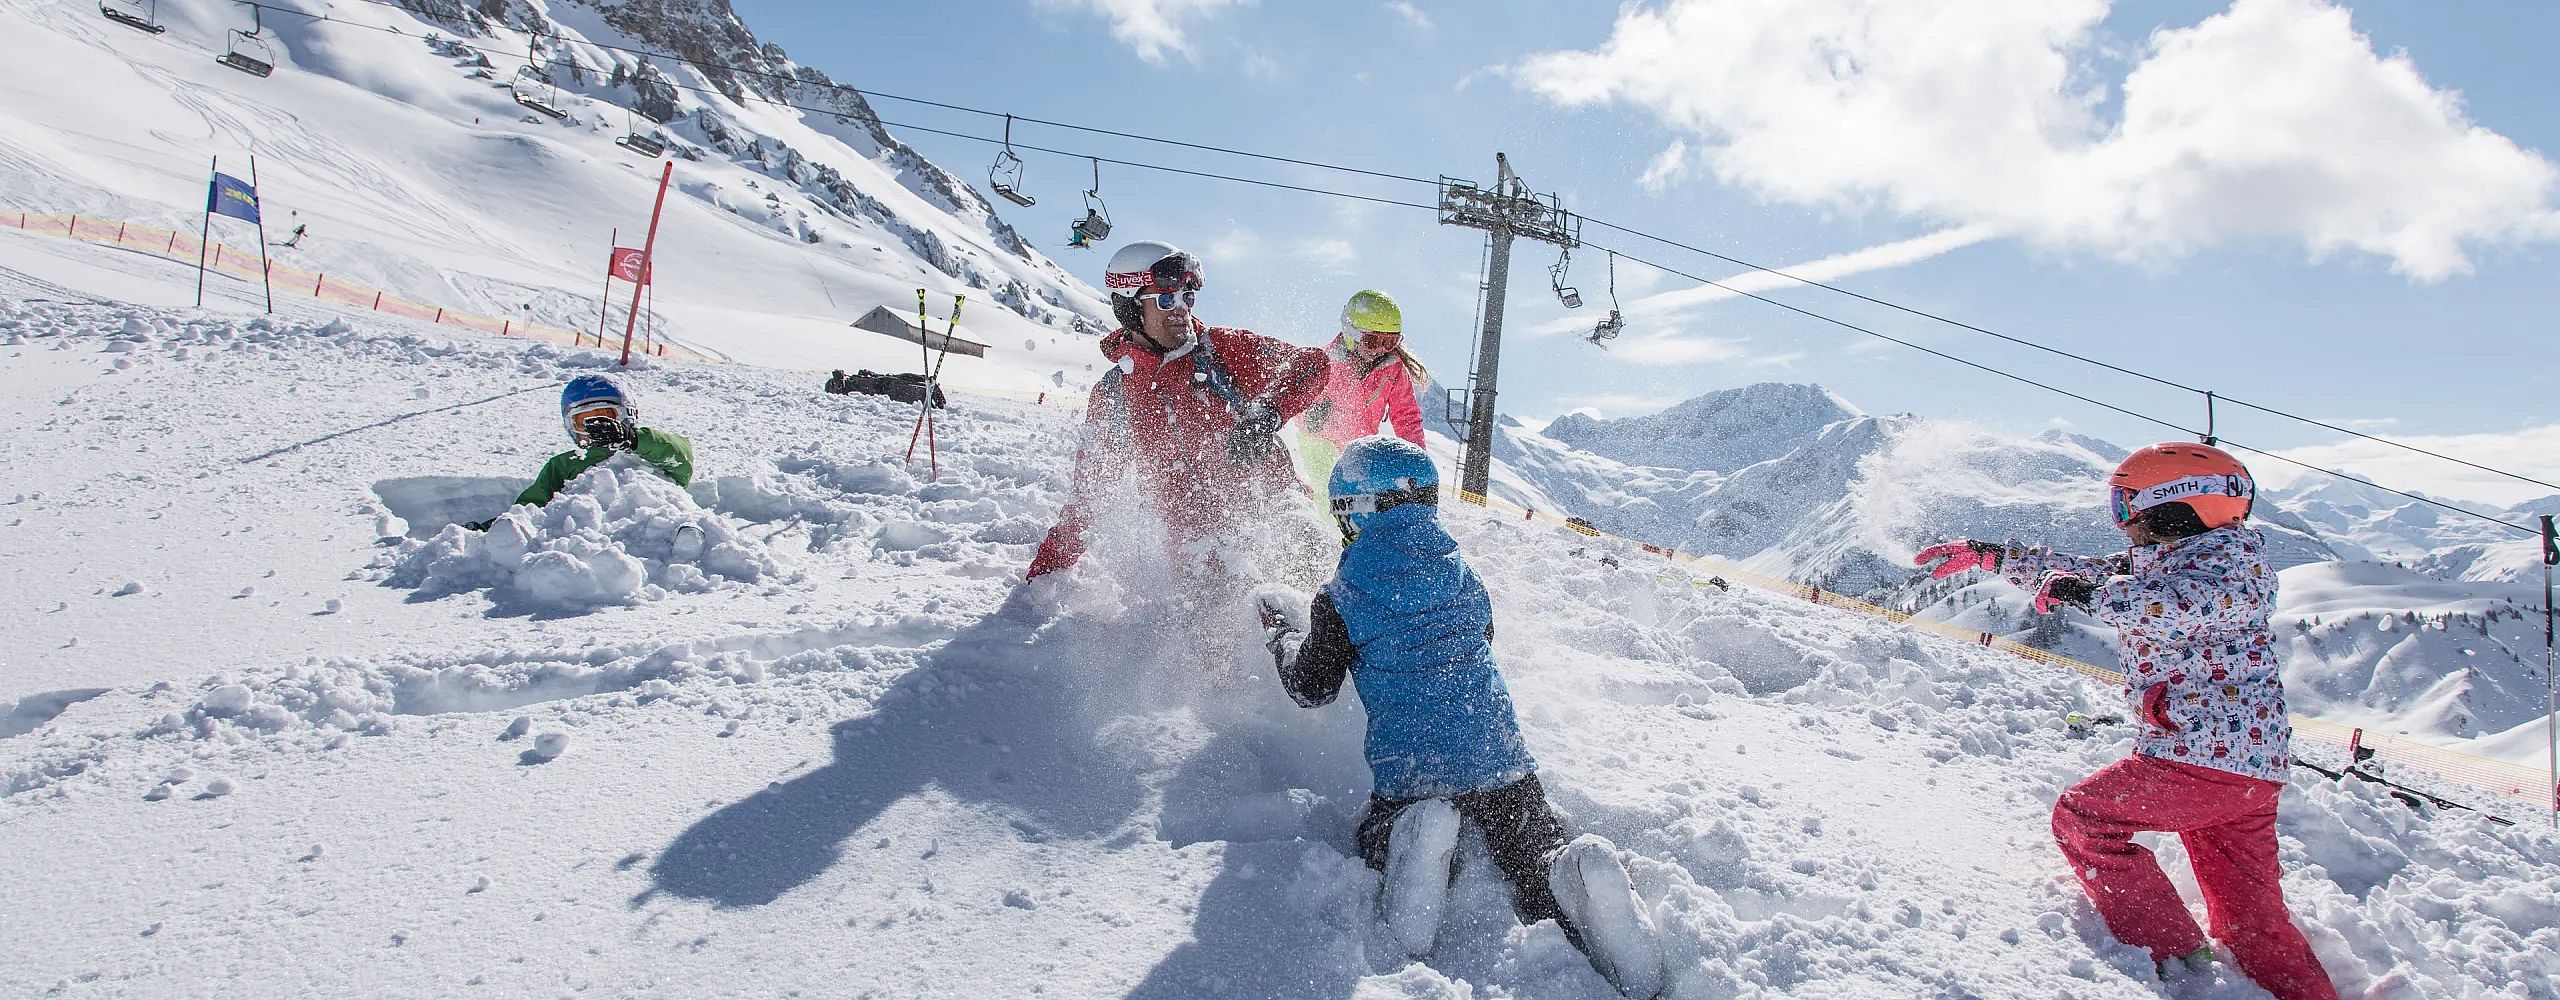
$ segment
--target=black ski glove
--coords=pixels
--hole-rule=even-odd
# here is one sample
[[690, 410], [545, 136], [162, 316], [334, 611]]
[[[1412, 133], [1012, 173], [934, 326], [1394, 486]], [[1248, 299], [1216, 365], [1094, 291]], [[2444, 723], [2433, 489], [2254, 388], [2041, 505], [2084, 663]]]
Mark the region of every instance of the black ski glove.
[[1236, 466], [1249, 466], [1260, 462], [1271, 453], [1278, 444], [1277, 433], [1282, 423], [1280, 414], [1267, 403], [1257, 401], [1246, 406], [1237, 424], [1227, 435], [1226, 448], [1228, 460]]
[[2086, 579], [2055, 571], [2047, 575], [2034, 597], [2033, 606], [2037, 614], [2048, 614], [2058, 605], [2068, 605], [2086, 611], [2090, 610], [2096, 584]]
[[586, 422], [583, 428], [590, 446], [602, 446], [618, 451], [632, 451], [636, 449], [636, 436], [628, 433], [621, 422], [607, 418], [596, 418]]

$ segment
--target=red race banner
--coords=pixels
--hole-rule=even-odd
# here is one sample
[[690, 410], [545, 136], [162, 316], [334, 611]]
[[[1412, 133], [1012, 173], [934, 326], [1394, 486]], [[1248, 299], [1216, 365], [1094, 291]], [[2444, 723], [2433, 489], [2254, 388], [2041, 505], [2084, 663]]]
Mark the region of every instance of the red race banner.
[[650, 275], [645, 253], [641, 250], [617, 247], [613, 250], [609, 265], [609, 272], [613, 277], [635, 284], [646, 284]]

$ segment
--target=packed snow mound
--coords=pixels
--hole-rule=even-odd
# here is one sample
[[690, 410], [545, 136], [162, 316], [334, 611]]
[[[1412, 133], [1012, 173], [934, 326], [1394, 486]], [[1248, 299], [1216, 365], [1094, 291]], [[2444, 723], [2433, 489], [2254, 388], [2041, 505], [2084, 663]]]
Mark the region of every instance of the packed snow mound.
[[700, 509], [689, 494], [631, 455], [619, 455], [576, 479], [544, 506], [518, 505], [497, 518], [485, 533], [452, 524], [427, 541], [399, 538], [382, 564], [386, 586], [416, 590], [422, 600], [482, 589], [503, 609], [525, 612], [571, 612], [664, 599], [670, 592], [699, 593], [720, 586], [794, 583], [798, 572], [774, 551], [740, 533], [730, 521]]

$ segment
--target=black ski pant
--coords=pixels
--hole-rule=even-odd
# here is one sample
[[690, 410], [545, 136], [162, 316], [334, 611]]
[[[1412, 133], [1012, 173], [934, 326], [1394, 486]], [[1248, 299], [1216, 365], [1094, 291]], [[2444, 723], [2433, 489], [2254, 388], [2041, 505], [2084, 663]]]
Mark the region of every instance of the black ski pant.
[[[1513, 887], [1515, 909], [1524, 924], [1553, 918], [1573, 933], [1546, 880], [1552, 860], [1567, 844], [1562, 825], [1547, 800], [1538, 777], [1533, 773], [1511, 784], [1449, 797], [1460, 816], [1481, 829], [1493, 862]], [[1401, 811], [1425, 798], [1385, 798], [1373, 794], [1356, 833], [1356, 841], [1363, 860], [1374, 869], [1385, 872], [1393, 821]]]

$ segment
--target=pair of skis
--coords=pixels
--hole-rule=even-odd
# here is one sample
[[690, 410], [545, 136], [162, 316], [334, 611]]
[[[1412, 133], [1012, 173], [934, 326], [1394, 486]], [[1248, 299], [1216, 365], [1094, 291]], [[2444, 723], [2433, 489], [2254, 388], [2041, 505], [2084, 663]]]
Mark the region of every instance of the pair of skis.
[[947, 363], [961, 310], [965, 300], [965, 294], [955, 294], [952, 309], [946, 324], [943, 346], [939, 360], [935, 358], [928, 325], [927, 302], [927, 288], [918, 288], [916, 292], [918, 300], [917, 329], [919, 342], [923, 350], [923, 370], [926, 380], [918, 416], [905, 457], [905, 462], [911, 465], [914, 451], [920, 438], [925, 443], [928, 453], [930, 478], [938, 481], [938, 446], [935, 440], [935, 421], [933, 412], [939, 391], [939, 377], [942, 366]]
[[[1657, 932], [1614, 847], [1604, 838], [1587, 834], [1563, 848], [1552, 863], [1547, 882], [1571, 925], [1573, 942], [1605, 979], [1632, 1000], [1648, 1000], [1664, 991], [1668, 981], [1666, 961]], [[1388, 865], [1380, 886], [1380, 915], [1409, 956], [1420, 958], [1432, 951], [1447, 902], [1461, 818], [1448, 799], [1431, 799], [1409, 805], [1396, 818], [1389, 836]]]

